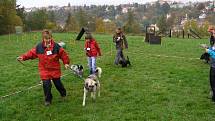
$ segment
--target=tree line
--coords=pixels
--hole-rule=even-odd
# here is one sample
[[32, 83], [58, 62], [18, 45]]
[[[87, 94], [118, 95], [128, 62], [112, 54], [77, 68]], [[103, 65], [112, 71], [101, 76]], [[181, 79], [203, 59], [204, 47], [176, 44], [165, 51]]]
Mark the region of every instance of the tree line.
[[[63, 8], [55, 10], [47, 10], [47, 8], [37, 9], [26, 13], [25, 8], [20, 5], [16, 5], [16, 0], [2, 0], [0, 3], [0, 34], [6, 34], [11, 33], [15, 31], [14, 26], [22, 26], [25, 31], [35, 31], [44, 29], [44, 28], [59, 32], [77, 32], [83, 27], [87, 27], [91, 31], [99, 33], [112, 33], [116, 27], [122, 27], [126, 33], [141, 33], [145, 30], [144, 27], [153, 24], [157, 24], [161, 33], [165, 33], [170, 29], [180, 25], [185, 18], [186, 14], [190, 20], [184, 24], [183, 28], [187, 29], [191, 27], [204, 34], [205, 28], [210, 25], [215, 23], [214, 17], [215, 13], [213, 12], [206, 12], [207, 16], [204, 21], [202, 26], [199, 26], [197, 22], [199, 16], [202, 12], [202, 10], [206, 7], [207, 3], [196, 3], [195, 5], [191, 4], [182, 8], [173, 8], [166, 2], [162, 4], [158, 1], [154, 4], [140, 4], [136, 3], [127, 5], [120, 5], [116, 6], [110, 5], [105, 5], [97, 6], [93, 5], [89, 6], [80, 6], [75, 9], [71, 9], [71, 5], [65, 6], [70, 9]], [[123, 12], [123, 8], [128, 8], [127, 12]], [[191, 25], [189, 23], [195, 23]], [[166, 16], [169, 15], [169, 17]]]

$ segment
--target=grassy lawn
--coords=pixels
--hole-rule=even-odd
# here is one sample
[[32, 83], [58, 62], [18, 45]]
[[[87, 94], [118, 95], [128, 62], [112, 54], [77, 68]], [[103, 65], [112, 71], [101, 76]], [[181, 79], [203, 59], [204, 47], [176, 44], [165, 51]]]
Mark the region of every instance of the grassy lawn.
[[[197, 40], [193, 39], [177, 39], [163, 38], [162, 46], [156, 45], [150, 45], [143, 42], [143, 36], [128, 36], [129, 49], [124, 52], [130, 57], [132, 66], [128, 68], [122, 68], [114, 65], [115, 48], [112, 42], [112, 35], [94, 35], [101, 47], [103, 56], [97, 60], [97, 65], [103, 68], [103, 74], [100, 82], [102, 87], [101, 92], [101, 97], [94, 102], [89, 98], [87, 98], [86, 106], [82, 108], [83, 85], [83, 81], [74, 75], [70, 74], [62, 79], [68, 94], [66, 101], [62, 102], [59, 94], [53, 85], [52, 89], [53, 95], [53, 104], [49, 107], [44, 107], [43, 96], [43, 91], [41, 85], [28, 91], [6, 98], [0, 100], [0, 121], [46, 121], [50, 120], [55, 121], [141, 121], [215, 121], [215, 105], [209, 98], [209, 83], [208, 79], [209, 71], [209, 65], [197, 59], [202, 54], [203, 50], [199, 48], [199, 43], [208, 43], [208, 39]], [[22, 90], [31, 86], [38, 84], [39, 78], [37, 67], [37, 60], [27, 61], [23, 63], [27, 66], [22, 65], [16, 61], [16, 57], [30, 49], [38, 43], [40, 38], [40, 33], [31, 33], [22, 35], [0, 36], [0, 69], [1, 73], [0, 80], [0, 95], [2, 96], [18, 90]], [[72, 63], [85, 65], [85, 78], [88, 74], [87, 61], [83, 50], [84, 46], [84, 41], [74, 41], [76, 34], [66, 33], [55, 33], [53, 37], [57, 40], [63, 40], [67, 45], [66, 51], [69, 53]], [[62, 68], [65, 75], [70, 72]], [[176, 58], [178, 57], [194, 58], [195, 59]], [[158, 55], [164, 55], [159, 57]]]

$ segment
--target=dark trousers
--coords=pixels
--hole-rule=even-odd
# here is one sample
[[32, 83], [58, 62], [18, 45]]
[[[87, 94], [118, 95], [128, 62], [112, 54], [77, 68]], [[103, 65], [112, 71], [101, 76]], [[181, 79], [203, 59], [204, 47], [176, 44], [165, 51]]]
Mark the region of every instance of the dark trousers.
[[123, 49], [119, 49], [121, 48], [117, 49], [117, 51], [115, 59], [115, 64], [118, 65], [120, 60], [125, 61], [125, 59], [123, 53]]
[[[43, 80], [43, 88], [45, 97], [45, 101], [50, 102], [52, 101], [52, 95], [51, 91], [52, 85], [51, 80]], [[56, 78], [58, 79], [52, 79], [53, 82], [56, 88], [59, 92], [62, 97], [65, 97], [66, 95], [66, 91], [60, 79], [61, 78]]]
[[212, 98], [213, 101], [215, 101], [215, 68], [211, 67], [210, 70], [210, 83], [211, 89], [213, 93]]

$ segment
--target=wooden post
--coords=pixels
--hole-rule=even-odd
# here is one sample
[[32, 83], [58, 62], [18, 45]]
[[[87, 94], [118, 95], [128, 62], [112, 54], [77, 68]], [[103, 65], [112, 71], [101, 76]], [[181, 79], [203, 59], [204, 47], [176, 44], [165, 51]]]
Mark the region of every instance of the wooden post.
[[182, 32], [183, 32], [183, 40], [184, 38], [184, 34], [185, 36], [184, 28]]

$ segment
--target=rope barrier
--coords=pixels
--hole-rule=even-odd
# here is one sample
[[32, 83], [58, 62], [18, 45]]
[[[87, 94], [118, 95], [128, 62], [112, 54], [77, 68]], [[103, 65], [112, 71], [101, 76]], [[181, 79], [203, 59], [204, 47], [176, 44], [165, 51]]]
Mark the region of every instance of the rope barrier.
[[[3, 99], [17, 94], [30, 90], [39, 86], [43, 84], [40, 82], [40, 83], [32, 86], [25, 89], [14, 92], [8, 94], [0, 97], [0, 99]], [[70, 74], [68, 73], [69, 74], [65, 74], [60, 77], [62, 78], [66, 76]]]

